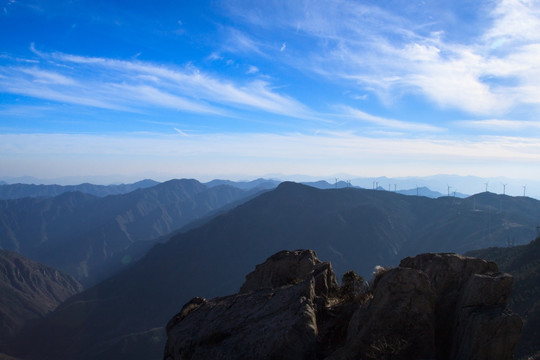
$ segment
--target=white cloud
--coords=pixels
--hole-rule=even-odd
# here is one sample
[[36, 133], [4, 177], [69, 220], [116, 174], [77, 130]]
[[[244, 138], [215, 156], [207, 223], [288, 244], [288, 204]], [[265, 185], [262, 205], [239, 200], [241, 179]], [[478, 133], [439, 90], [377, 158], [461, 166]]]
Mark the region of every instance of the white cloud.
[[229, 36], [228, 40], [223, 46], [226, 51], [254, 53], [261, 55], [264, 55], [263, 51], [260, 48], [261, 45], [249, 35], [238, 30], [233, 28], [228, 28]]
[[186, 137], [190, 136], [183, 131], [177, 128], [174, 128], [175, 131], [179, 134], [185, 137]]
[[367, 122], [380, 127], [387, 128], [393, 130], [406, 130], [409, 132], [419, 132], [423, 133], [428, 132], [441, 132], [445, 130], [442, 128], [427, 124], [415, 123], [375, 116], [360, 110], [345, 106], [342, 107], [343, 113], [356, 119]]
[[286, 42], [284, 42], [281, 46], [279, 51], [282, 52], [286, 49]]
[[66, 76], [57, 73], [46, 71], [40, 70], [36, 68], [20, 68], [12, 70], [16, 71], [20, 71], [27, 74], [31, 75], [33, 77], [33, 81], [42, 83], [46, 84], [67, 85], [77, 85], [76, 81]]
[[[306, 118], [313, 118], [311, 110], [291, 97], [277, 93], [270, 83], [260, 80], [237, 82], [203, 73], [193, 66], [181, 68], [166, 67], [134, 60], [129, 61], [58, 53], [49, 54], [38, 51], [32, 46], [33, 51], [48, 62], [53, 62], [54, 66], [37, 66], [25, 67], [21, 65], [14, 67], [0, 66], [0, 91], [67, 103], [126, 111], [138, 111], [142, 109], [156, 107], [196, 113], [231, 116], [230, 106], [237, 110], [260, 111], [287, 116]], [[252, 67], [250, 72], [256, 72], [258, 68]]]
[[481, 129], [485, 131], [500, 132], [516, 131], [529, 130], [540, 130], [540, 122], [536, 121], [528, 121], [509, 119], [488, 119], [484, 120], [467, 120], [456, 122], [457, 125], [460, 126], [471, 128]]
[[540, 40], [540, 9], [537, 1], [529, 0], [499, 0], [491, 14], [494, 20], [494, 24], [484, 35], [486, 41], [499, 42], [502, 40], [501, 46], [508, 42], [536, 42]]
[[[500, 116], [523, 104], [540, 105], [540, 64], [540, 2], [530, 0], [502, 0], [487, 4], [475, 4], [483, 21], [478, 20], [473, 36], [459, 34], [461, 24], [454, 24], [449, 21], [460, 14], [441, 14], [438, 8], [431, 8], [437, 20], [430, 23], [413, 22], [424, 17], [408, 17], [404, 15], [407, 5], [398, 11], [351, 1], [320, 1], [271, 2], [265, 5], [272, 8], [259, 11], [239, 7], [233, 14], [255, 27], [271, 32], [301, 32], [303, 41], [313, 41], [310, 47], [291, 48], [289, 56], [277, 60], [284, 61], [300, 70], [313, 72], [337, 83], [345, 80], [356, 82], [358, 90], [374, 93], [387, 104], [406, 94], [419, 95], [443, 108], [463, 110], [472, 114]], [[260, 15], [273, 12], [277, 15], [266, 18]]]
[[256, 66], [250, 65], [247, 72], [245, 73], [250, 74], [254, 74], [259, 72], [259, 70]]

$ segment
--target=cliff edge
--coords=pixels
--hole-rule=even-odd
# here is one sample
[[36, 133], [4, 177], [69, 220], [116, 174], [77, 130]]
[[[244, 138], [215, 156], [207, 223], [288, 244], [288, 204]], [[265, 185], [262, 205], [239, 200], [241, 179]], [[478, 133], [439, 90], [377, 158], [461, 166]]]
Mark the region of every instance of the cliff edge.
[[370, 286], [352, 276], [339, 287], [330, 263], [320, 261], [314, 251], [308, 250], [280, 251], [269, 258], [246, 277], [246, 281], [238, 294], [207, 300], [200, 298], [191, 299], [167, 324], [167, 341], [163, 360], [212, 359], [418, 359], [511, 359], [521, 331], [522, 320], [507, 308], [514, 279], [508, 274], [500, 273], [494, 262], [452, 254], [424, 254], [403, 259], [397, 268], [378, 270]]

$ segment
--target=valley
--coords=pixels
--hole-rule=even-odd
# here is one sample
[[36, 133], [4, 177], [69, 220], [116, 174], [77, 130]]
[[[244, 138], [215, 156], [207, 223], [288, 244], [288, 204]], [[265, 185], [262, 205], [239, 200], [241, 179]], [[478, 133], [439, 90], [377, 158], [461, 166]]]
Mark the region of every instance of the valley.
[[[338, 278], [346, 271], [353, 270], [368, 280], [375, 266], [396, 266], [402, 258], [428, 252], [464, 252], [491, 247], [508, 248], [509, 243], [522, 246], [536, 237], [536, 227], [540, 210], [540, 201], [525, 197], [513, 197], [485, 192], [465, 198], [409, 196], [387, 191], [360, 189], [351, 187], [322, 189], [291, 182], [283, 182], [277, 188], [230, 203], [228, 209], [211, 213], [174, 234], [164, 238], [139, 259], [110, 277], [71, 297], [42, 319], [28, 324], [18, 334], [17, 340], [9, 344], [8, 351], [25, 359], [159, 359], [165, 342], [164, 325], [193, 296], [216, 297], [237, 292], [244, 280], [244, 276], [270, 255], [285, 249], [313, 249], [321, 259], [331, 262]], [[173, 210], [185, 203], [184, 186], [160, 196], [162, 200], [170, 201]], [[191, 209], [199, 209], [195, 199], [201, 200], [208, 210], [209, 192], [214, 188], [199, 191], [199, 197], [190, 197]], [[138, 237], [145, 231], [142, 220], [133, 218], [130, 223]], [[141, 190], [123, 196], [139, 198]], [[231, 188], [228, 192], [245, 194], [245, 190]], [[195, 182], [190, 182], [192, 188], [203, 188]], [[159, 198], [158, 193], [154, 189], [153, 198]], [[172, 225], [167, 225], [167, 231], [173, 230]], [[138, 214], [154, 214], [150, 211]], [[33, 339], [30, 347], [27, 339]]]

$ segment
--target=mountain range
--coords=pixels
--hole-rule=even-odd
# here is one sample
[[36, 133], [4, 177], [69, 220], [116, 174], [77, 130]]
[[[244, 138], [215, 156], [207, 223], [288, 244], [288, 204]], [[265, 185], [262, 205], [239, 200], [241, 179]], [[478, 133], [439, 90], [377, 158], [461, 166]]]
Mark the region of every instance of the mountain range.
[[250, 197], [259, 192], [258, 188], [248, 191], [226, 185], [215, 186], [210, 188], [195, 180], [184, 179], [167, 181], [150, 187], [141, 188], [125, 194], [97, 197], [83, 192], [65, 192], [55, 197], [40, 197], [5, 200], [0, 200], [0, 248], [18, 252], [27, 257], [69, 273], [87, 286], [109, 276], [145, 253], [161, 237], [172, 232], [225, 206]]
[[18, 199], [28, 197], [52, 197], [60, 195], [67, 192], [79, 192], [99, 197], [122, 194], [128, 193], [138, 189], [142, 189], [154, 186], [159, 182], [147, 179], [131, 184], [107, 185], [98, 185], [86, 183], [75, 185], [68, 185], [64, 186], [60, 185], [26, 184], [18, 183], [14, 184], [0, 183], [0, 199]]
[[540, 202], [526, 197], [513, 197], [485, 192], [465, 199], [446, 197], [435, 199], [419, 196], [407, 196], [391, 192], [349, 188], [322, 190], [300, 184], [285, 182], [272, 191], [266, 192], [185, 232], [178, 233], [165, 243], [156, 245], [143, 258], [121, 273], [72, 297], [42, 321], [26, 328], [20, 335], [12, 351], [28, 359], [160, 359], [165, 334], [162, 326], [193, 296], [213, 297], [236, 292], [242, 283], [244, 276], [271, 254], [284, 249], [313, 248], [320, 257], [331, 261], [338, 276], [351, 269], [368, 278], [375, 265], [396, 265], [400, 258], [424, 252], [462, 252], [493, 246], [506, 246], [510, 238], [516, 244], [523, 244], [535, 236], [540, 212]]

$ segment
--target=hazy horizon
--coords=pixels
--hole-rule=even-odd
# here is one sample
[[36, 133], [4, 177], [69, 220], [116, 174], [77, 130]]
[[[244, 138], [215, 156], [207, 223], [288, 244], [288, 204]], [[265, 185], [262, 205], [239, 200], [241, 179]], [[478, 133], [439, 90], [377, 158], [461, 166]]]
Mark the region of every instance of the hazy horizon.
[[435, 174], [471, 175], [486, 179], [501, 176], [523, 179], [540, 178], [540, 67], [540, 6], [539, 2], [507, 0], [435, 2], [386, 1], [273, 1], [263, 2], [219, 1], [186, 2], [27, 0], [0, 1], [0, 85], [0, 171], [2, 176], [53, 178], [94, 176], [150, 177], [168, 174], [199, 178], [219, 177], [237, 179], [245, 174], [301, 174], [332, 177], [336, 174], [371, 177], [429, 176]]
[[404, 177], [389, 177], [385, 176], [371, 177], [356, 176], [349, 174], [336, 174], [332, 176], [312, 176], [297, 174], [293, 175], [279, 174], [268, 174], [257, 176], [246, 176], [240, 175], [236, 177], [216, 176], [199, 177], [193, 176], [177, 176], [149, 174], [149, 176], [129, 177], [121, 175], [42, 178], [27, 176], [18, 177], [0, 176], [0, 182], [5, 181], [8, 185], [17, 183], [43, 185], [78, 185], [84, 183], [99, 185], [129, 184], [145, 180], [153, 180], [159, 182], [163, 182], [175, 179], [193, 179], [205, 183], [215, 180], [226, 180], [236, 182], [248, 182], [261, 179], [279, 181], [310, 182], [325, 181], [332, 185], [337, 181], [342, 183], [349, 183], [353, 186], [369, 189], [376, 187], [391, 191], [413, 190], [417, 188], [425, 187], [438, 192], [443, 196], [449, 194], [472, 195], [487, 191], [497, 194], [505, 194], [511, 196], [525, 196], [540, 199], [540, 180], [530, 179], [515, 179], [506, 177], [483, 178], [472, 176], [463, 176], [444, 174], [436, 174], [431, 176], [419, 177], [412, 176]]

